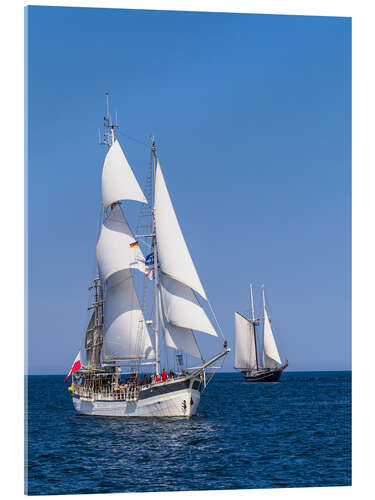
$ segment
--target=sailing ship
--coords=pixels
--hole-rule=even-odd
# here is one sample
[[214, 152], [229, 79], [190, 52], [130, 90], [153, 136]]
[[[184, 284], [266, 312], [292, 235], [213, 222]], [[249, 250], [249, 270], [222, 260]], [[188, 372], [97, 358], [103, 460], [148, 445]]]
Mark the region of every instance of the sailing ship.
[[[218, 325], [214, 327], [198, 296], [209, 302], [190, 254], [178, 222], [159, 162], [154, 137], [152, 141], [148, 178], [149, 196], [144, 194], [127, 160], [118, 140], [118, 124], [113, 124], [110, 114], [107, 94], [107, 109], [104, 121], [104, 137], [102, 143], [108, 147], [102, 173], [102, 224], [96, 248], [96, 275], [90, 288], [92, 303], [88, 308], [91, 314], [85, 334], [86, 364], [81, 364], [79, 355], [71, 370], [73, 384], [69, 387], [76, 411], [81, 414], [98, 416], [189, 417], [196, 414], [201, 395], [215, 372], [220, 368], [226, 354], [230, 351]], [[126, 218], [122, 204], [126, 199], [141, 203], [141, 216], [149, 221], [148, 229], [148, 234], [134, 234]], [[224, 348], [209, 360], [204, 360], [194, 332], [202, 332], [218, 338], [218, 330], [224, 339]], [[161, 370], [171, 358], [165, 355], [161, 366], [161, 354], [164, 349], [176, 354], [173, 371]], [[194, 357], [196, 366], [188, 367], [184, 360], [184, 354]], [[137, 278], [143, 282], [143, 295], [136, 288]], [[145, 248], [148, 254], [144, 256], [140, 246]]]
[[[287, 360], [282, 364], [267, 311], [265, 300], [264, 286], [262, 286], [263, 312], [263, 340], [262, 350], [259, 349], [259, 343], [257, 340], [257, 327], [259, 326], [261, 319], [255, 317], [254, 311], [253, 288], [251, 283], [250, 288], [250, 294], [252, 318], [249, 319], [235, 311], [235, 369], [241, 370], [247, 382], [275, 382], [279, 381], [282, 371], [289, 365]], [[259, 351], [263, 351], [261, 361], [259, 358]]]

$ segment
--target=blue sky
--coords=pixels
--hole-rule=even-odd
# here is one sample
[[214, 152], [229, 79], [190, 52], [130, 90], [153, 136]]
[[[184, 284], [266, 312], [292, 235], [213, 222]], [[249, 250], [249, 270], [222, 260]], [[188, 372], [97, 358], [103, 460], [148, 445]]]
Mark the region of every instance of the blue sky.
[[[87, 316], [87, 286], [93, 272], [100, 203], [100, 172], [105, 152], [98, 144], [98, 127], [102, 127], [105, 91], [110, 90], [112, 108], [118, 112], [121, 132], [146, 143], [151, 132], [156, 136], [161, 165], [185, 236], [200, 276], [229, 344], [233, 348], [233, 311], [247, 312], [250, 280], [256, 287], [265, 284], [270, 314], [282, 356], [288, 358], [292, 370], [349, 369], [351, 364], [350, 317], [351, 65], [351, 20], [346, 18], [171, 12], [45, 7], [31, 7], [25, 12], [28, 19], [28, 249], [29, 364], [31, 373], [62, 373], [67, 371], [80, 345]], [[140, 182], [143, 186], [150, 150], [121, 134], [119, 138]], [[232, 370], [233, 354], [225, 360], [224, 370]]]

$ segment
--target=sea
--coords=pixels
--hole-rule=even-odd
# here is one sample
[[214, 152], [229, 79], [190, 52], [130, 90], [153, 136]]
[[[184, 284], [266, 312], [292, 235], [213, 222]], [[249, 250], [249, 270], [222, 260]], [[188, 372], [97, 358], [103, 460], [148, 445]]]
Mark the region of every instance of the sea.
[[79, 416], [75, 411], [63, 376], [27, 376], [25, 455], [26, 464], [25, 494], [35, 495], [204, 490], [341, 486], [351, 486], [351, 372], [284, 372], [279, 383], [246, 383], [240, 373], [217, 373], [202, 396], [197, 416], [190, 419], [166, 418], [120, 418]]

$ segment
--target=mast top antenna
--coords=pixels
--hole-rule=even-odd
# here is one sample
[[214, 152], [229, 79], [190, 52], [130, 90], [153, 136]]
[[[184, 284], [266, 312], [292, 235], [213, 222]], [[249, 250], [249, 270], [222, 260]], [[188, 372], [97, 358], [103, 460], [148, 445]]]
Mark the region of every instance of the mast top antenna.
[[116, 124], [113, 123], [110, 112], [109, 99], [109, 93], [108, 90], [105, 94], [106, 100], [106, 110], [104, 118], [104, 129], [102, 142], [99, 144], [106, 145], [109, 150], [111, 146], [115, 140], [115, 128], [119, 129], [117, 122], [117, 112], [116, 115]]

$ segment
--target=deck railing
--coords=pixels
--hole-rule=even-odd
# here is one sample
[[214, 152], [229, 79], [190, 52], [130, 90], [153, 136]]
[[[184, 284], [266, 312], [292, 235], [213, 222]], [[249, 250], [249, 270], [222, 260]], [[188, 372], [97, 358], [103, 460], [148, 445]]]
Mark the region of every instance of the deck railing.
[[176, 377], [163, 382], [156, 382], [139, 386], [125, 386], [108, 385], [103, 385], [99, 387], [95, 387], [95, 384], [91, 384], [89, 387], [85, 386], [81, 386], [77, 384], [73, 384], [73, 393], [82, 397], [94, 400], [113, 400], [136, 401], [139, 397], [139, 393], [141, 389], [145, 389], [157, 385], [162, 384], [162, 385], [176, 382], [176, 379], [181, 380], [185, 377]]
[[115, 400], [133, 401], [138, 400], [140, 387], [137, 387], [120, 389], [112, 388], [100, 388], [96, 390], [89, 388], [82, 387], [77, 385], [78, 386], [73, 386], [73, 393], [85, 398], [97, 400]]

